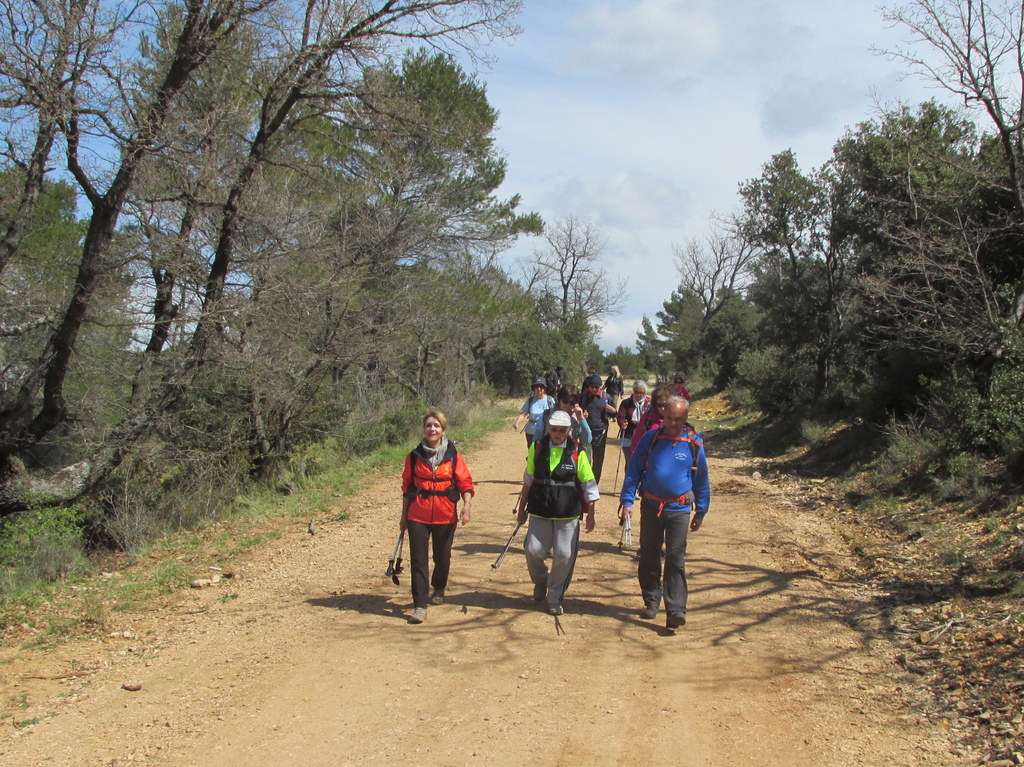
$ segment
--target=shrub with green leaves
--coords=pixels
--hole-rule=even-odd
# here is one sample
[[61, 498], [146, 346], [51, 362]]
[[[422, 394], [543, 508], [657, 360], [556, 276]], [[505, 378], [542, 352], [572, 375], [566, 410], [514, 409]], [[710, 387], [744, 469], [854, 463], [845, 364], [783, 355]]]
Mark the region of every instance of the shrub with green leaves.
[[959, 453], [945, 456], [941, 461], [935, 462], [930, 468], [935, 497], [942, 501], [965, 499], [976, 501], [981, 495], [984, 484], [984, 460], [974, 453]]
[[884, 431], [888, 445], [877, 463], [876, 484], [883, 486], [894, 485], [907, 478], [921, 472], [927, 464], [939, 455], [940, 449], [937, 435], [927, 427], [922, 419], [899, 421], [893, 418]]
[[814, 372], [810, 365], [790, 358], [781, 347], [770, 346], [763, 349], [745, 352], [738, 361], [736, 383], [747, 388], [760, 410], [767, 414], [776, 415], [792, 411], [810, 398], [814, 380]]
[[6, 517], [0, 527], [0, 593], [9, 594], [42, 581], [54, 580], [72, 574], [84, 564], [83, 539], [83, 526], [84, 514], [81, 505], [67, 508], [39, 508]]
[[932, 384], [929, 390], [933, 416], [938, 423], [944, 424], [945, 448], [952, 454], [970, 451], [981, 451], [990, 455], [1007, 455], [1019, 450], [1024, 440], [1024, 339], [1016, 337], [1008, 346], [1003, 357], [996, 362], [987, 376], [978, 374], [964, 366], [952, 371], [949, 376]]

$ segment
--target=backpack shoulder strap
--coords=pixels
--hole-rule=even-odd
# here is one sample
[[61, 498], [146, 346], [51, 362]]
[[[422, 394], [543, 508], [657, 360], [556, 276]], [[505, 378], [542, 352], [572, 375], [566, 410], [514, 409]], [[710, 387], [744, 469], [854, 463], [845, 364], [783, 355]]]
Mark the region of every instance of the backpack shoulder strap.
[[654, 443], [661, 437], [663, 429], [659, 426], [654, 436], [647, 445], [644, 457], [643, 466], [646, 468]]
[[702, 434], [696, 432], [691, 425], [687, 423], [685, 427], [686, 437], [670, 438], [664, 435], [664, 427], [660, 426], [657, 431], [656, 435], [647, 446], [646, 452], [644, 458], [645, 467], [655, 442], [660, 439], [671, 439], [688, 443], [691, 454], [691, 472], [695, 473], [697, 470], [699, 451], [703, 445], [702, 438]]

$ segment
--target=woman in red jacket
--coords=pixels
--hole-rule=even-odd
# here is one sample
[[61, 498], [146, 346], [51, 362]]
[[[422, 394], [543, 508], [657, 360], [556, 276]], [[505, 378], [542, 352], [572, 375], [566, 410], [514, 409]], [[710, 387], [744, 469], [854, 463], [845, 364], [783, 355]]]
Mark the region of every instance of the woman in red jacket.
[[[410, 623], [422, 623], [426, 617], [428, 603], [438, 605], [443, 603], [450, 569], [451, 549], [458, 521], [465, 525], [470, 521], [472, 498], [474, 494], [473, 480], [462, 457], [445, 435], [449, 421], [441, 410], [429, 409], [423, 419], [424, 440], [406, 458], [402, 481], [403, 505], [399, 528], [408, 532], [410, 548], [411, 585], [414, 608], [409, 619]], [[428, 546], [432, 542], [434, 570], [429, 581], [432, 589], [428, 598], [427, 588], [429, 571]], [[456, 505], [459, 498], [463, 501], [461, 514], [457, 517]]]
[[664, 420], [664, 409], [669, 397], [675, 393], [673, 388], [667, 385], [662, 385], [655, 389], [651, 397], [650, 407], [641, 415], [631, 438], [630, 454], [642, 435], [648, 430], [660, 428]]

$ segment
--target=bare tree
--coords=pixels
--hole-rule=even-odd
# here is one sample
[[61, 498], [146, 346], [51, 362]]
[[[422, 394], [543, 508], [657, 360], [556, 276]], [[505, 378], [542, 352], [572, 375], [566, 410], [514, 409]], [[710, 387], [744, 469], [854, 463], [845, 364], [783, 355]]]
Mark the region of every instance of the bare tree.
[[541, 320], [555, 328], [565, 327], [574, 317], [582, 317], [592, 324], [615, 313], [625, 294], [626, 281], [610, 282], [601, 260], [601, 253], [605, 243], [592, 223], [581, 221], [573, 216], [553, 223], [545, 232], [546, 249], [534, 251], [532, 261], [522, 265], [527, 290], [538, 299]]
[[[1024, 62], [1024, 4], [1005, 0], [912, 0], [906, 4], [886, 11], [885, 18], [908, 29], [924, 53], [907, 50], [884, 51], [963, 100], [966, 107], [984, 112], [996, 132], [1006, 171], [1005, 181], [1016, 205], [1018, 225], [1024, 225]], [[1007, 318], [1015, 327], [1024, 322], [1024, 277], [1017, 282]]]
[[838, 146], [834, 157], [860, 191], [855, 217], [851, 217], [862, 262], [855, 281], [871, 318], [863, 330], [882, 344], [897, 343], [950, 365], [967, 360], [988, 364], [997, 359], [1004, 344], [1015, 280], [1020, 276], [1019, 227], [1011, 194], [993, 192], [989, 178], [1002, 172], [985, 161], [997, 153], [985, 150], [973, 123], [967, 114], [927, 102], [915, 110], [905, 107], [886, 115], [879, 123], [865, 123]]
[[129, 5], [111, 5], [101, 12], [100, 4], [83, 0], [61, 3], [44, 0], [0, 0], [0, 111], [5, 129], [2, 157], [8, 168], [17, 169], [20, 183], [11, 196], [15, 203], [0, 213], [0, 275], [19, 250], [42, 187], [54, 144], [62, 126], [74, 117], [75, 94], [103, 64], [109, 46], [115, 41], [135, 10]]
[[[42, 441], [69, 417], [65, 387], [85, 324], [104, 281], [120, 275], [124, 259], [111, 251], [127, 209], [140, 216], [130, 224], [139, 229], [158, 220], [150, 215], [159, 209], [161, 224], [150, 231], [151, 242], [161, 237], [180, 258], [152, 262], [152, 333], [146, 346], [151, 356], [161, 355], [174, 321], [192, 335], [178, 378], [149, 381], [151, 365], [138, 368], [133, 401], [126, 410], [111, 450], [97, 460], [97, 476], [109, 471], [158, 410], [187, 387], [187, 376], [215, 353], [238, 342], [224, 333], [236, 319], [239, 299], [251, 294], [249, 258], [258, 255], [245, 229], [258, 209], [257, 191], [267, 180], [264, 170], [288, 166], [287, 144], [282, 140], [300, 125], [337, 119], [339, 102], [357, 98], [362, 75], [413, 41], [474, 51], [481, 37], [511, 34], [519, 0], [326, 0], [318, 4], [289, 0], [188, 0], [182, 4], [151, 5], [79, 0], [68, 5], [74, 13], [50, 13], [63, 4], [40, 0], [25, 3], [0, 0], [9, 35], [1, 39], [0, 104], [7, 129], [9, 163], [27, 169], [19, 210], [32, 205], [33, 188], [62, 137], [63, 165], [91, 209], [68, 300], [48, 339], [9, 396], [0, 401], [0, 485], [13, 470], [12, 458]], [[155, 160], [184, 154], [183, 124], [179, 110], [185, 95], [227, 55], [235, 56], [243, 38], [256, 44], [246, 65], [226, 68], [234, 88], [207, 92], [206, 116], [241, 103], [256, 106], [250, 123], [215, 126], [244, 141], [242, 151], [217, 153], [194, 143], [190, 149], [220, 169], [216, 187], [192, 184], [146, 200], [139, 181]], [[193, 266], [205, 266], [200, 288], [187, 304], [198, 312], [183, 317], [180, 301], [174, 301], [179, 266], [191, 253]], [[15, 258], [20, 233], [8, 218], [4, 222], [4, 258]], [[153, 60], [142, 62], [135, 37], [145, 31], [143, 48], [155, 49], [152, 30], [165, 35]], [[13, 128], [26, 115], [36, 121], [36, 139], [18, 136]], [[32, 38], [19, 37], [25, 8], [31, 9]], [[223, 142], [212, 141], [206, 148], [225, 149]]]
[[[102, 277], [112, 271], [108, 252], [128, 195], [143, 161], [160, 143], [173, 102], [195, 72], [235, 29], [240, 21], [259, 6], [227, 0], [195, 1], [186, 7], [181, 30], [160, 80], [142, 96], [136, 90], [115, 44], [99, 49], [88, 67], [59, 62], [81, 75], [81, 79], [63, 79], [54, 84], [47, 74], [37, 72], [34, 83], [43, 89], [57, 85], [35, 109], [40, 126], [48, 119], [57, 119], [66, 143], [66, 168], [90, 206], [91, 212], [69, 301], [29, 374], [22, 379], [18, 392], [0, 408], [0, 481], [9, 469], [11, 456], [36, 444], [68, 417], [64, 387], [79, 335]], [[118, 146], [117, 158], [111, 168], [94, 167], [85, 157], [102, 137]], [[127, 29], [121, 20], [131, 17], [132, 7], [115, 6], [115, 30]], [[80, 53], [77, 47], [67, 46], [64, 55], [72, 60]], [[103, 17], [107, 12], [101, 3], [95, 3], [94, 14]], [[63, 28], [43, 31], [58, 38]], [[55, 104], [61, 107], [56, 118], [49, 113]], [[23, 71], [32, 71], [32, 62], [24, 62]], [[11, 50], [21, 55], [22, 48], [13, 45]]]
[[727, 304], [731, 301], [738, 300], [750, 266], [756, 255], [756, 250], [740, 233], [740, 225], [735, 221], [720, 221], [716, 230], [703, 241], [693, 239], [681, 247], [675, 247], [674, 253], [677, 270], [680, 276], [679, 294], [687, 293], [696, 298], [700, 306], [700, 323], [696, 333], [696, 371], [700, 375], [707, 350], [706, 341], [709, 327]]

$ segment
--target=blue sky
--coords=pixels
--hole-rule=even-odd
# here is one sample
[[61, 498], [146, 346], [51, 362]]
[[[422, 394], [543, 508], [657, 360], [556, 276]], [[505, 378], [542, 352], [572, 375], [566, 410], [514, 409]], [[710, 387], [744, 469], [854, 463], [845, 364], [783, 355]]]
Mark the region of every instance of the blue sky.
[[[535, 210], [549, 222], [571, 216], [592, 222], [607, 241], [602, 255], [608, 272], [630, 281], [618, 315], [608, 321], [598, 342], [608, 351], [621, 344], [632, 348], [644, 313], [652, 318], [678, 283], [672, 248], [709, 234], [712, 213], [728, 214], [738, 208], [737, 185], [757, 175], [773, 154], [792, 148], [805, 171], [823, 163], [845, 130], [902, 100], [912, 104], [941, 95], [919, 79], [905, 76], [906, 67], [871, 51], [901, 46], [906, 33], [890, 27], [872, 1], [856, 0], [525, 0], [521, 36], [494, 44], [489, 51], [497, 61], [479, 73], [500, 116], [496, 140], [509, 165], [501, 195], [521, 194], [523, 210]], [[543, 242], [527, 237], [508, 253], [509, 258], [526, 257]]]

